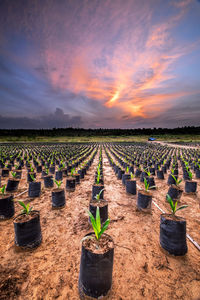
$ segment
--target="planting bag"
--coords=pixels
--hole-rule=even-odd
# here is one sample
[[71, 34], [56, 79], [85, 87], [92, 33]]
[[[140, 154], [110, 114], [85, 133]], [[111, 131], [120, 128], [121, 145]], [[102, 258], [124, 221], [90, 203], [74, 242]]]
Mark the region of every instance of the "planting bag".
[[[169, 185], [174, 184], [176, 183], [174, 178], [173, 178], [171, 174], [168, 176], [168, 182], [167, 182]], [[174, 176], [177, 180], [177, 175], [175, 175]]]
[[76, 185], [75, 180], [76, 179], [67, 179], [66, 182], [66, 189], [70, 191], [74, 191], [75, 189], [75, 183]]
[[136, 171], [135, 175], [137, 178], [140, 177], [140, 176], [142, 172], [140, 169], [136, 169]]
[[163, 181], [164, 177], [164, 174], [162, 170], [158, 170], [157, 173], [157, 177], [158, 179], [162, 179]]
[[59, 190], [61, 191], [52, 191], [52, 207], [64, 207], [66, 202], [65, 197], [65, 191], [63, 190]]
[[183, 192], [182, 190], [172, 186], [171, 185], [168, 191], [169, 196], [173, 199], [172, 200], [180, 199], [181, 196]]
[[79, 169], [81, 170], [78, 170], [78, 172], [80, 175], [80, 179], [83, 179], [85, 174], [85, 171], [83, 169]]
[[196, 172], [196, 178], [199, 179], [200, 177], [200, 169], [197, 169]]
[[47, 175], [49, 176], [45, 176], [44, 179], [44, 184], [45, 188], [49, 188], [53, 187], [54, 183], [53, 180], [52, 175]]
[[123, 170], [122, 170], [119, 168], [117, 175], [117, 179], [121, 180], [122, 179], [122, 175], [126, 172]]
[[9, 196], [5, 198], [1, 199], [0, 200], [0, 219], [7, 219], [13, 217], [14, 213], [15, 213], [13, 197], [12, 195]]
[[2, 177], [8, 177], [9, 175], [9, 169], [2, 169]]
[[137, 203], [137, 208], [142, 209], [150, 208], [151, 207], [152, 197], [151, 195], [141, 194], [143, 193], [138, 192]]
[[122, 177], [122, 184], [125, 185], [126, 181], [127, 179], [128, 181], [131, 177], [131, 175], [129, 174], [123, 174]]
[[197, 189], [197, 182], [193, 181], [186, 181], [185, 184], [185, 192], [188, 193], [195, 193]]
[[136, 181], [134, 180], [127, 180], [125, 185], [126, 187], [126, 192], [132, 194], [132, 195], [136, 195]]
[[17, 190], [19, 183], [19, 181], [17, 180], [11, 180], [9, 179], [7, 183], [6, 190], [7, 191], [12, 192]]
[[[40, 222], [40, 217], [39, 212], [34, 218], [28, 221], [20, 223], [15, 222], [15, 220], [18, 216], [14, 219], [15, 243], [16, 245], [21, 247], [34, 248], [40, 245], [42, 238]], [[35, 212], [37, 211], [32, 211]]]
[[109, 250], [103, 254], [97, 254], [93, 253], [88, 250], [82, 245], [81, 259], [80, 263], [79, 284], [79, 291], [80, 295], [84, 293], [86, 295], [91, 297], [98, 298], [107, 294], [111, 288], [112, 282], [113, 261], [114, 253], [114, 248]]
[[186, 220], [182, 219], [177, 220], [167, 219], [164, 214], [162, 214], [160, 220], [160, 246], [171, 254], [178, 256], [180, 255], [184, 255], [187, 253], [186, 232]]
[[32, 198], [37, 197], [39, 197], [41, 193], [41, 182], [29, 182], [28, 196]]
[[58, 182], [59, 181], [63, 179], [63, 172], [61, 171], [56, 171], [55, 178]]

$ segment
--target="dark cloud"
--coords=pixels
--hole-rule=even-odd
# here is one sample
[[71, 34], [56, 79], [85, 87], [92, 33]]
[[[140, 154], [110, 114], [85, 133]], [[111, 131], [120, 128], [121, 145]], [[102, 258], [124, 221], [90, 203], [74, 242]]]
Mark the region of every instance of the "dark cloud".
[[22, 129], [20, 128], [29, 129], [53, 128], [55, 127], [57, 128], [74, 127], [78, 127], [82, 125], [82, 120], [80, 116], [73, 116], [73, 117], [67, 114], [65, 114], [61, 108], [56, 108], [55, 112], [51, 114], [41, 116], [33, 118], [25, 117], [11, 117], [7, 116], [5, 117], [0, 115], [0, 128], [3, 129]]

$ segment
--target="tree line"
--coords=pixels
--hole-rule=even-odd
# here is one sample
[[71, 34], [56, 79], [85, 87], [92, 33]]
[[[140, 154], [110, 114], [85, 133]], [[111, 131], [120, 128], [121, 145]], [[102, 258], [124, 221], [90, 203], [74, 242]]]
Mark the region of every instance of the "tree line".
[[29, 137], [38, 136], [47, 136], [51, 137], [56, 136], [115, 136], [144, 135], [148, 135], [153, 136], [166, 134], [173, 135], [180, 135], [184, 134], [193, 135], [200, 135], [200, 127], [188, 126], [180, 127], [171, 129], [169, 128], [148, 128], [126, 129], [107, 129], [101, 128], [95, 129], [73, 128], [72, 127], [66, 128], [39, 129], [0, 129], [0, 136], [17, 136], [15, 137], [24, 136], [31, 136]]

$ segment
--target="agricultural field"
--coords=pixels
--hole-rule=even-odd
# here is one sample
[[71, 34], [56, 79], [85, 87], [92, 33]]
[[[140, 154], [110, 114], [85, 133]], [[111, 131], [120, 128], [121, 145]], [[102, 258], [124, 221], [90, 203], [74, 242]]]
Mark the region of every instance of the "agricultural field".
[[[144, 140], [123, 142], [107, 140], [103, 142], [95, 141], [87, 143], [83, 140], [78, 143], [4, 143], [0, 144], [0, 300], [17, 299], [23, 300], [62, 299], [88, 299], [89, 293], [97, 298], [104, 294], [108, 300], [159, 299], [200, 299], [200, 184], [200, 147], [194, 142], [191, 146], [187, 140], [186, 145], [170, 143], [149, 143]], [[112, 253], [99, 267], [84, 269], [84, 261], [83, 248], [101, 257], [107, 252]], [[98, 226], [99, 218], [105, 231], [101, 234]], [[95, 233], [89, 239], [87, 235], [95, 230], [95, 217], [97, 222]], [[25, 223], [30, 224], [26, 232]], [[108, 246], [104, 244], [107, 238]]]

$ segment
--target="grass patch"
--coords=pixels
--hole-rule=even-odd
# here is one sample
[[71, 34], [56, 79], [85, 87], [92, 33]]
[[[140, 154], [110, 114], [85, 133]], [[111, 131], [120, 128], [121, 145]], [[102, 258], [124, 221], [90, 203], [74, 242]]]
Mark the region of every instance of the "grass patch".
[[[133, 136], [127, 135], [129, 136], [81, 136], [83, 137], [75, 136], [52, 137], [44, 136], [32, 136], [8, 137], [10, 136], [4, 137], [0, 136], [0, 142], [31, 142], [35, 143], [40, 142], [50, 142], [54, 143], [59, 142], [84, 142], [138, 142], [145, 142], [148, 140], [149, 136], [145, 135], [137, 135]], [[162, 141], [175, 142], [200, 142], [200, 135], [159, 135], [157, 136], [153, 136], [158, 140]]]

